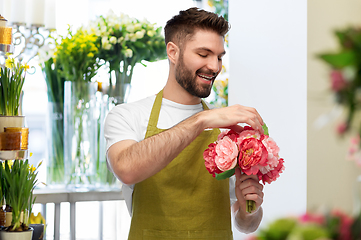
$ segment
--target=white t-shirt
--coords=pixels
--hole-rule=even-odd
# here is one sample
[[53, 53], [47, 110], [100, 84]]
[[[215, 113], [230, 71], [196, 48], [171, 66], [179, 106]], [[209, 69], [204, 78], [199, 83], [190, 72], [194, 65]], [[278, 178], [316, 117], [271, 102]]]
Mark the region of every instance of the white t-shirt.
[[[124, 140], [134, 140], [138, 142], [142, 141], [145, 137], [146, 132], [150, 115], [156, 95], [154, 95], [138, 101], [130, 103], [118, 105], [113, 108], [106, 117], [104, 129], [104, 133], [107, 145], [107, 150], [115, 143]], [[172, 127], [187, 118], [203, 110], [202, 104], [192, 105], [183, 105], [163, 98], [157, 127], [160, 129], [168, 129]], [[122, 190], [130, 215], [132, 211], [132, 196], [134, 185], [127, 185], [123, 184]], [[235, 202], [236, 200], [234, 188], [235, 188], [235, 181], [233, 176], [230, 180], [230, 189], [231, 203]], [[210, 109], [214, 107], [207, 103], [207, 105]]]

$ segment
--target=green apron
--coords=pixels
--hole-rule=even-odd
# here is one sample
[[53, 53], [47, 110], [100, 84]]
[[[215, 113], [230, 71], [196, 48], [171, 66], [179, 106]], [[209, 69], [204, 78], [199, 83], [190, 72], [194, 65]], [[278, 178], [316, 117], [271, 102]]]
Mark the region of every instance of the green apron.
[[[218, 129], [204, 131], [171, 162], [166, 167], [156, 174], [149, 178], [139, 183], [135, 184], [133, 195], [133, 213], [129, 235], [129, 240], [159, 240], [192, 239], [232, 240], [229, 188], [229, 179], [218, 181], [209, 174], [204, 164], [203, 153], [210, 143], [216, 140], [220, 130]], [[157, 96], [153, 106], [149, 121], [145, 139], [166, 130], [158, 129], [157, 126], [162, 100], [163, 92], [161, 91]], [[203, 101], [202, 101], [203, 109], [209, 109]]]

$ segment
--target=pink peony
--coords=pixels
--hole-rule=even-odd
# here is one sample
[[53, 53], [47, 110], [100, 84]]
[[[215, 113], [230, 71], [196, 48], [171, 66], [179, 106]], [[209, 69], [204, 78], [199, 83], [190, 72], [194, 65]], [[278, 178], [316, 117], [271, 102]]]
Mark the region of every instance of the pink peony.
[[245, 126], [243, 131], [239, 134], [237, 140], [237, 144], [241, 144], [241, 142], [245, 139], [250, 138], [261, 139], [261, 134], [257, 131], [250, 127], [246, 126]]
[[252, 137], [244, 139], [239, 146], [240, 152], [239, 161], [238, 163], [244, 173], [248, 174], [246, 175], [256, 174], [259, 172], [259, 168], [263, 166], [266, 166], [267, 162], [268, 153], [265, 147], [260, 140], [259, 140], [255, 138]]
[[[269, 167], [269, 171], [270, 170], [277, 166], [278, 165], [279, 157], [279, 148], [273, 139], [265, 135], [265, 136], [262, 137], [262, 142], [266, 148], [268, 153], [267, 162], [267, 166]], [[263, 170], [264, 175], [268, 171], [264, 172]]]
[[236, 140], [239, 135], [240, 134], [233, 130], [225, 130], [227, 131], [222, 131], [219, 135], [217, 141], [223, 140], [222, 139], [226, 136], [228, 136], [232, 141], [236, 141]]
[[257, 175], [258, 175], [259, 180], [262, 180], [263, 183], [269, 183], [269, 184], [277, 179], [284, 170], [285, 168], [283, 164], [284, 162], [283, 158], [279, 159], [278, 164], [275, 168], [269, 169], [271, 170], [265, 173], [262, 173], [260, 170]]
[[342, 72], [338, 70], [333, 70], [331, 73], [331, 80], [332, 90], [336, 92], [338, 92], [345, 88], [347, 83], [344, 78]]
[[210, 174], [212, 174], [214, 178], [216, 173], [220, 173], [222, 172], [221, 170], [217, 168], [217, 166], [215, 162], [215, 156], [217, 155], [215, 150], [216, 144], [214, 143], [210, 143], [212, 144], [209, 144], [207, 149], [204, 151], [203, 156], [205, 160], [205, 164], [206, 168]]
[[217, 154], [215, 157], [215, 162], [217, 166], [220, 170], [225, 171], [232, 169], [236, 166], [237, 162], [238, 150], [237, 146], [235, 142], [231, 140], [231, 138], [227, 136], [224, 136], [217, 144], [215, 148], [215, 150]]

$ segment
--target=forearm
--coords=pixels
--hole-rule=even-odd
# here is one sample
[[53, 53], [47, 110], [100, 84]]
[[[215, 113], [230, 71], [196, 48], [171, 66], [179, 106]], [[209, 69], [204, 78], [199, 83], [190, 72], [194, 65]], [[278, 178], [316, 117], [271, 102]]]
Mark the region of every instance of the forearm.
[[263, 216], [263, 211], [262, 207], [258, 207], [260, 208], [254, 213], [250, 214], [242, 212], [239, 208], [239, 206], [238, 202], [237, 202], [232, 205], [232, 210], [234, 214], [235, 221], [237, 229], [241, 232], [247, 234], [256, 231], [259, 226]]
[[187, 146], [204, 130], [204, 125], [201, 119], [200, 114], [196, 114], [173, 127], [165, 131], [145, 139], [142, 141], [131, 145], [121, 151], [115, 156], [111, 157], [110, 161], [114, 172], [120, 179], [123, 183], [130, 184], [134, 184], [143, 180], [155, 174], [165, 167]]

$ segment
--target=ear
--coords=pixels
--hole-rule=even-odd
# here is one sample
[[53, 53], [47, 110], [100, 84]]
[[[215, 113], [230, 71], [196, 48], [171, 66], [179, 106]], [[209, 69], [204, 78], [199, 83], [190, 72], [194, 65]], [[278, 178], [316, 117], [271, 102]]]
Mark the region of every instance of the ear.
[[174, 65], [177, 60], [179, 55], [179, 48], [176, 44], [172, 42], [168, 42], [166, 50], [167, 50], [167, 54], [168, 58]]

